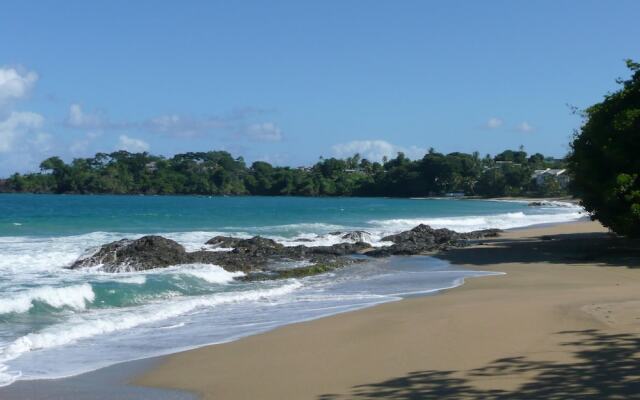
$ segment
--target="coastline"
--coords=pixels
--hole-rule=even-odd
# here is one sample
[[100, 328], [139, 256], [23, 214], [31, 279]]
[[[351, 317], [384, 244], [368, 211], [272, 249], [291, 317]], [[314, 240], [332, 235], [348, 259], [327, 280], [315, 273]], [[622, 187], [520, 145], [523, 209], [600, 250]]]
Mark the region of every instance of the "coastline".
[[613, 253], [584, 254], [604, 247], [608, 240], [606, 230], [597, 223], [582, 221], [509, 231], [501, 237], [470, 248], [455, 249], [436, 256], [466, 268], [507, 273], [490, 279], [471, 279], [461, 286], [434, 296], [414, 297], [365, 309], [285, 326], [229, 343], [204, 347], [163, 357], [158, 364], [135, 379], [134, 383], [142, 386], [186, 390], [204, 398], [327, 399], [391, 397], [404, 399], [434, 396], [440, 398], [479, 397], [486, 396], [529, 397], [541, 390], [565, 390], [559, 384], [571, 387], [576, 396], [605, 387], [623, 394], [637, 393], [638, 383], [626, 383], [622, 359], [613, 359], [602, 365], [596, 363], [592, 368], [608, 368], [608, 380], [600, 377], [571, 386], [556, 378], [577, 379], [578, 373], [601, 372], [584, 370], [585, 354], [599, 354], [600, 346], [627, 348], [625, 362], [637, 362], [636, 349], [627, 349], [640, 332], [640, 301], [636, 300], [640, 284], [640, 271], [625, 266], [638, 266], [637, 254], [619, 256]]
[[[7, 387], [0, 388], [0, 397], [8, 399], [45, 399], [49, 400], [73, 397], [77, 398], [101, 400], [116, 398], [184, 399], [203, 398], [219, 398], [220, 388], [207, 387], [210, 376], [198, 375], [198, 370], [220, 372], [220, 365], [214, 366], [222, 359], [222, 365], [231, 365], [232, 369], [223, 372], [223, 376], [228, 376], [235, 371], [235, 383], [224, 378], [221, 388], [227, 391], [222, 398], [245, 398], [250, 395], [259, 398], [281, 398], [285, 397], [329, 399], [336, 398], [375, 398], [370, 394], [356, 393], [353, 388], [345, 384], [345, 380], [359, 378], [364, 382], [373, 382], [373, 379], [364, 379], [369, 376], [374, 377], [379, 367], [371, 368], [371, 363], [358, 362], [344, 363], [345, 359], [327, 346], [330, 342], [349, 351], [355, 359], [367, 358], [371, 348], [379, 353], [386, 347], [390, 359], [398, 352], [393, 347], [408, 338], [401, 334], [390, 342], [388, 335], [384, 334], [390, 324], [380, 325], [381, 319], [390, 318], [390, 312], [397, 315], [390, 319], [394, 321], [418, 318], [428, 319], [434, 310], [419, 309], [432, 306], [440, 309], [439, 318], [447, 314], [452, 305], [437, 299], [452, 296], [462, 296], [472, 302], [486, 302], [490, 299], [482, 297], [494, 291], [501, 291], [514, 282], [509, 282], [513, 274], [517, 272], [520, 280], [529, 275], [535, 279], [538, 286], [547, 292], [549, 282], [543, 282], [528, 270], [530, 266], [523, 267], [521, 258], [526, 258], [530, 255], [512, 258], [535, 247], [537, 243], [549, 244], [556, 241], [541, 241], [540, 237], [547, 235], [579, 235], [580, 240], [606, 237], [606, 230], [597, 223], [583, 220], [576, 222], [540, 224], [522, 228], [509, 229], [500, 238], [481, 241], [480, 245], [471, 248], [455, 249], [451, 252], [434, 254], [436, 258], [443, 259], [471, 270], [505, 272], [509, 275], [499, 277], [498, 281], [507, 280], [507, 285], [490, 284], [490, 291], [483, 291], [483, 296], [478, 297], [476, 282], [493, 280], [468, 279], [462, 285], [440, 291], [435, 296], [429, 295], [409, 296], [402, 300], [313, 320], [296, 323], [279, 327], [273, 330], [239, 339], [237, 341], [211, 345], [168, 355], [120, 363], [72, 377], [52, 380], [30, 380], [17, 382]], [[316, 362], [307, 365], [311, 358], [297, 360], [300, 364], [295, 364], [295, 360], [285, 360], [274, 350], [270, 352], [260, 348], [272, 345], [272, 336], [279, 338], [276, 342], [286, 354], [286, 342], [291, 339], [290, 334], [280, 335], [281, 331], [287, 333], [289, 329], [293, 329], [297, 335], [305, 335], [317, 339], [328, 356], [335, 355], [335, 360], [324, 359], [327, 365], [322, 365], [319, 373], [314, 372]], [[630, 301], [614, 301], [607, 304], [607, 311], [611, 312], [612, 304], [616, 304], [614, 312], [625, 317], [627, 322], [633, 322], [631, 332], [638, 335], [638, 324], [640, 320], [640, 302]], [[379, 343], [372, 342], [368, 332], [360, 332], [357, 338], [347, 335], [338, 339], [332, 336], [336, 334], [336, 324], [344, 326], [356, 331], [363, 323], [379, 330]], [[427, 345], [426, 349], [413, 348], [411, 352], [417, 349], [419, 354], [429, 353], [429, 362], [424, 363], [425, 369], [437, 361], [435, 365], [446, 364], [451, 371], [459, 360], [452, 359], [441, 351], [433, 351]], [[277, 376], [270, 375], [271, 382], [267, 379], [260, 379], [265, 372], [246, 367], [257, 362], [264, 367], [263, 358], [274, 357], [274, 364], [268, 367], [273, 368], [291, 378], [283, 380]], [[572, 271], [561, 275], [567, 277], [577, 272], [574, 267], [593, 267], [594, 263], [588, 260], [584, 262], [559, 262], [556, 258], [547, 263], [546, 267], [553, 266], [570, 267]], [[360, 339], [361, 334], [370, 344], [370, 348], [365, 351], [351, 348], [355, 338]], [[603, 261], [599, 265], [639, 265], [638, 257], [631, 260]], [[299, 392], [289, 386], [294, 376], [298, 380], [300, 371], [307, 371]], [[257, 353], [252, 355], [241, 349], [247, 341], [255, 350], [254, 340], [266, 345], [257, 347]], [[338, 387], [344, 390], [330, 390], [335, 396], [324, 396], [329, 391], [320, 392], [314, 382], [317, 377], [320, 387]], [[634, 281], [635, 290], [640, 289], [637, 271], [629, 270], [631, 279], [627, 279], [628, 283]], [[436, 337], [439, 344], [447, 332], [445, 328], [438, 332], [432, 329], [429, 337]], [[476, 359], [475, 353], [463, 345], [460, 350], [455, 350], [456, 358], [467, 352]], [[489, 249], [493, 253], [492, 257], [482, 256], [477, 259], [476, 252]], [[594, 310], [595, 305], [589, 311], [601, 314], [597, 319], [609, 322], [602, 310]], [[294, 338], [291, 342], [297, 353], [304, 345]], [[509, 248], [509, 242], [524, 240], [521, 247]], [[638, 322], [627, 316], [638, 310]], [[392, 371], [398, 374], [398, 360], [394, 360]], [[479, 315], [492, 316], [491, 310], [483, 310]], [[438, 392], [427, 393], [442, 398], [449, 398]], [[466, 293], [470, 288], [474, 294], [457, 295], [458, 291]], [[507, 386], [511, 387], [523, 379], [517, 378]], [[216, 349], [227, 347], [222, 357]], [[393, 328], [389, 333], [393, 335], [403, 332]], [[465, 332], [458, 332], [457, 340], [465, 337]], [[264, 389], [264, 385], [275, 387], [273, 392]], [[394, 374], [387, 370], [383, 375], [388, 377]], [[412, 394], [408, 397], [397, 397], [402, 399], [417, 398]], [[445, 348], [452, 349], [460, 344], [456, 343]], [[476, 340], [475, 336], [465, 338], [472, 342]], [[251, 386], [250, 394], [246, 392], [248, 382]], [[325, 369], [333, 363], [334, 371]], [[420, 323], [411, 328], [423, 329]], [[175, 361], [186, 356], [188, 361]], [[416, 344], [415, 335], [409, 343]], [[555, 255], [563, 258], [566, 254], [559, 253]], [[462, 304], [458, 304], [454, 309], [458, 311]], [[354, 375], [354, 370], [365, 368]], [[249, 373], [258, 375], [249, 379]], [[551, 278], [556, 277], [556, 273], [551, 273]], [[442, 321], [438, 321], [438, 326], [442, 327]], [[314, 346], [313, 342], [307, 342], [309, 346]], [[242, 390], [238, 392], [234, 391], [243, 386]], [[220, 384], [221, 378], [214, 381]], [[488, 307], [494, 307], [493, 301]], [[230, 387], [226, 387], [226, 383], [231, 383]], [[523, 284], [515, 282], [518, 287]], [[556, 349], [554, 353], [562, 353]], [[170, 378], [163, 374], [171, 374]], [[535, 264], [540, 262], [534, 259]], [[385, 308], [391, 307], [391, 311]]]
[[[78, 312], [78, 317], [69, 331], [65, 327], [65, 317], [55, 319], [61, 323], [52, 323], [42, 328], [36, 328], [25, 337], [25, 347], [21, 347], [21, 333], [17, 334], [15, 354], [32, 353], [22, 359], [9, 364], [0, 366], [0, 385], [4, 386], [20, 374], [24, 374], [17, 380], [24, 382], [36, 382], [40, 379], [58, 379], [100, 369], [118, 363], [166, 355], [171, 353], [222, 342], [251, 334], [257, 334], [283, 325], [322, 317], [338, 312], [351, 311], [357, 307], [388, 301], [396, 301], [403, 297], [409, 297], [410, 293], [420, 295], [425, 294], [426, 290], [444, 289], [462, 283], [451, 277], [477, 274], [467, 270], [455, 271], [456, 267], [447, 266], [447, 262], [429, 256], [427, 260], [411, 257], [401, 257], [401, 259], [382, 262], [385, 266], [380, 268], [346, 269], [338, 274], [351, 276], [344, 282], [352, 282], [356, 287], [341, 286], [340, 279], [335, 281], [339, 288], [338, 291], [363, 290], [368, 294], [372, 289], [376, 294], [366, 297], [367, 301], [361, 301], [360, 296], [345, 297], [339, 296], [330, 302], [337, 304], [354, 303], [355, 307], [350, 309], [335, 307], [317, 307], [313, 304], [305, 305], [305, 293], [297, 294], [303, 298], [300, 310], [308, 309], [304, 316], [295, 309], [291, 318], [279, 318], [274, 311], [253, 317], [246, 317], [250, 321], [260, 321], [269, 320], [273, 323], [263, 328], [241, 328], [250, 325], [237, 324], [233, 321], [227, 323], [225, 315], [233, 316], [243, 314], [231, 312], [201, 313], [209, 316], [189, 324], [194, 329], [180, 328], [188, 324], [183, 324], [179, 321], [167, 330], [159, 329], [149, 326], [149, 331], [139, 335], [134, 334], [120, 338], [116, 335], [108, 335], [107, 340], [101, 341], [92, 329], [92, 320], [104, 321], [110, 329], [123, 330], [127, 328], [119, 324], [119, 315], [97, 312], [95, 316]], [[8, 271], [10, 277], [8, 291], [13, 290], [12, 284], [14, 280], [20, 285], [27, 273], [35, 273], [43, 278], [42, 284], [54, 282], [49, 277], [51, 265], [64, 266], [81, 255], [80, 251], [126, 235], [116, 233], [115, 237], [110, 232], [118, 232], [118, 225], [126, 233], [128, 226], [151, 226], [144, 232], [154, 232], [155, 216], [146, 213], [145, 209], [150, 204], [137, 198], [133, 199], [134, 207], [122, 209], [123, 201], [112, 199], [106, 202], [92, 203], [86, 206], [83, 199], [78, 198], [51, 204], [40, 201], [27, 202], [30, 206], [26, 208], [16, 207], [15, 209], [37, 210], [41, 207], [62, 206], [70, 202], [74, 207], [67, 207], [87, 216], [81, 225], [70, 224], [66, 213], [57, 214], [49, 225], [56, 231], [49, 241], [48, 232], [39, 231], [39, 225], [30, 219], [30, 213], [17, 213], [8, 216], [6, 220], [11, 222], [9, 232], [17, 239], [9, 238], [2, 242], [7, 256], [2, 260], [0, 268]], [[437, 227], [450, 224], [456, 225], [460, 230], [480, 229], [493, 224], [504, 225], [505, 229], [511, 225], [525, 223], [555, 222], [553, 216], [560, 215], [559, 222], [576, 214], [573, 210], [565, 212], [562, 207], [555, 207], [546, 211], [529, 208], [522, 204], [490, 203], [484, 201], [454, 202], [433, 202], [433, 207], [437, 211], [441, 208], [448, 211], [444, 214], [462, 215], [450, 222], [449, 217], [440, 218], [441, 212], [434, 212], [433, 218], [425, 221], [418, 219], [389, 219], [389, 215], [372, 215], [360, 213], [354, 227], [347, 226], [351, 220], [343, 218], [334, 218], [314, 226], [307, 226], [303, 223], [299, 224], [295, 218], [288, 224], [271, 226], [276, 222], [272, 221], [267, 232], [256, 228], [253, 234], [277, 235], [294, 229], [304, 235], [310, 231], [359, 229], [361, 222], [368, 230], [368, 224], [375, 228], [373, 235], [381, 236], [385, 229], [394, 232], [415, 227], [419, 223], [433, 224]], [[97, 296], [94, 302], [87, 298], [84, 303], [78, 306], [103, 303], [111, 308], [112, 298], [104, 289], [114, 289], [118, 292], [140, 294], [146, 297], [147, 292], [161, 293], [167, 289], [156, 283], [172, 282], [175, 277], [185, 281], [192, 278], [191, 268], [182, 268], [176, 271], [170, 270], [160, 270], [149, 275], [145, 273], [135, 274], [134, 280], [127, 277], [121, 279], [116, 275], [108, 277], [100, 275], [86, 274], [74, 275], [70, 281], [63, 274], [54, 276], [62, 289], [67, 287], [71, 290], [48, 292], [41, 302], [52, 305], [58, 292], [65, 294], [64, 302], [71, 307], [77, 307], [71, 301], [77, 297]], [[191, 249], [200, 249], [201, 244], [215, 233], [211, 232], [199, 232], [199, 228], [186, 224], [179, 232], [168, 237], [181, 243]], [[94, 230], [103, 225], [102, 214], [96, 206], [104, 203], [115, 210], [114, 215], [127, 215], [126, 219], [118, 220], [104, 233]], [[384, 276], [392, 276], [393, 287], [378, 285], [379, 292], [375, 287], [368, 287], [368, 280], [352, 279], [360, 276], [380, 273]], [[328, 204], [336, 213], [336, 217], [342, 217], [343, 210], [360, 210], [363, 202], [359, 201], [348, 206], [338, 201]], [[71, 334], [78, 338], [98, 338], [94, 343], [78, 340], [78, 346], [60, 346]], [[432, 205], [406, 201], [401, 205], [409, 210], [431, 209]], [[451, 275], [426, 276], [432, 267], [440, 267], [453, 270]], [[392, 202], [370, 200], [363, 203], [369, 206], [396, 209]], [[153, 205], [169, 213], [182, 208], [177, 208], [175, 203], [170, 202]], [[482, 215], [486, 211], [485, 206], [492, 211], [487, 218], [469, 219], [463, 214]], [[137, 310], [122, 310], [134, 317], [146, 314], [146, 309]], [[37, 235], [46, 237], [44, 244], [28, 237], [32, 230]], [[224, 334], [229, 331], [226, 327], [238, 326], [241, 334], [235, 335]], [[202, 279], [187, 283], [194, 286], [208, 286], [219, 287], [201, 282]], [[318, 236], [318, 244], [324, 244], [325, 237], [321, 234], [308, 234], [309, 237]], [[294, 201], [293, 205], [313, 206], [317, 203]], [[37, 292], [25, 284], [24, 289], [30, 297]], [[266, 206], [280, 208], [282, 203], [267, 201]], [[196, 202], [195, 206], [209, 208], [209, 202]], [[150, 320], [143, 318], [136, 318], [135, 323], [146, 324]], [[386, 295], [391, 294], [391, 298], [376, 299], [378, 294]], [[318, 300], [332, 298], [319, 293]], [[241, 202], [236, 208], [246, 209], [246, 204]], [[175, 309], [173, 302], [167, 302], [167, 308]], [[131, 348], [130, 352], [121, 352], [121, 348]], [[131, 221], [128, 215], [141, 216]], [[147, 344], [144, 337], [155, 339]], [[31, 254], [31, 259], [24, 259], [24, 254]], [[3, 299], [2, 307], [7, 304], [7, 299]], [[204, 330], [203, 335], [199, 335], [198, 329]], [[62, 357], [62, 362], [55, 361], [57, 357]], [[85, 350], [83, 346], [96, 346]], [[224, 331], [221, 336], [216, 329]], [[316, 220], [324, 221], [320, 215]], [[49, 358], [49, 353], [56, 354], [60, 353]], [[30, 340], [34, 340], [33, 350]], [[32, 362], [31, 358], [42, 362]], [[160, 328], [164, 328], [164, 324], [159, 324]], [[406, 274], [419, 273], [412, 276]], [[425, 282], [421, 282], [424, 274]], [[258, 323], [256, 327], [265, 325]], [[206, 328], [210, 324], [212, 329]], [[539, 213], [542, 217], [536, 218]], [[118, 307], [117, 301], [114, 307]]]

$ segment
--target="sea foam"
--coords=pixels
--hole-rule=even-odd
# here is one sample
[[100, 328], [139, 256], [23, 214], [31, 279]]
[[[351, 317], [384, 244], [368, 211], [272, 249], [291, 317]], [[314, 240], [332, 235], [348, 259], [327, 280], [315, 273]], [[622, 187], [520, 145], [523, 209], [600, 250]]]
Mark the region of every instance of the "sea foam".
[[178, 274], [192, 276], [210, 283], [219, 284], [225, 284], [234, 280], [234, 278], [243, 276], [246, 274], [240, 271], [230, 272], [217, 265], [203, 264], [187, 264], [178, 266], [171, 267], [161, 272], [163, 273]]
[[372, 220], [368, 222], [372, 225], [389, 232], [396, 232], [411, 229], [420, 224], [428, 225], [434, 228], [446, 228], [460, 232], [467, 232], [489, 228], [508, 229], [548, 223], [555, 223], [575, 221], [585, 216], [583, 211], [577, 208], [561, 213], [537, 214], [526, 214], [522, 212], [505, 213], [495, 215], [477, 216], [426, 218], [414, 218], [379, 220]]
[[120, 278], [117, 277], [109, 280], [121, 283], [127, 284], [142, 285], [146, 283], [146, 276], [142, 275], [133, 275], [131, 276], [127, 276]]
[[153, 303], [130, 310], [114, 310], [96, 311], [90, 314], [83, 314], [75, 315], [66, 322], [48, 327], [39, 332], [30, 333], [17, 339], [0, 349], [0, 372], [3, 363], [14, 359], [27, 352], [66, 345], [77, 341], [115, 332], [134, 328], [144, 324], [153, 324], [191, 312], [197, 309], [214, 307], [223, 304], [241, 302], [252, 302], [271, 299], [288, 294], [302, 286], [300, 282], [294, 281], [279, 287], [239, 292], [232, 292], [194, 298], [174, 300], [170, 303]]
[[10, 295], [0, 300], [0, 314], [17, 313], [23, 313], [29, 311], [33, 306], [33, 302], [40, 302], [45, 303], [52, 307], [57, 308], [67, 307], [78, 310], [82, 310], [86, 308], [87, 303], [91, 303], [95, 297], [92, 287], [88, 284], [83, 284], [65, 287], [54, 287], [48, 286], [31, 289]]

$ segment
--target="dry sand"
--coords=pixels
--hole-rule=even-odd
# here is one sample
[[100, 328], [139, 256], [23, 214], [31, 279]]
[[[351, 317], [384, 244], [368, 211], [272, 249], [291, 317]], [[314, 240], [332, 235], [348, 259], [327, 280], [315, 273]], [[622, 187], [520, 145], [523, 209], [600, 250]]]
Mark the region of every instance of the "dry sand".
[[437, 295], [404, 300], [354, 312], [288, 326], [226, 344], [206, 347], [169, 356], [158, 367], [138, 378], [136, 384], [190, 390], [207, 399], [341, 399], [387, 398], [402, 399], [513, 399], [640, 398], [640, 267], [640, 250], [637, 243], [611, 237], [596, 222], [578, 223], [512, 231], [499, 238], [471, 248], [456, 249], [438, 256], [469, 268], [492, 271], [504, 271], [506, 275], [471, 279], [462, 286]]

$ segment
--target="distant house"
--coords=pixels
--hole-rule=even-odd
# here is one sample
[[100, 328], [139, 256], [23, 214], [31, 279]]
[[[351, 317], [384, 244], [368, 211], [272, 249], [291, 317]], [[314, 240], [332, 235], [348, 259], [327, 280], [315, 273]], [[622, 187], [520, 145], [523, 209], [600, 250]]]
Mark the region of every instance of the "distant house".
[[542, 186], [546, 179], [554, 179], [557, 181], [561, 188], [566, 189], [570, 181], [570, 178], [566, 169], [552, 169], [548, 168], [543, 170], [535, 170], [532, 175], [532, 179], [535, 181], [538, 186]]
[[146, 171], [149, 172], [153, 172], [157, 171], [157, 163], [154, 161], [147, 163], [145, 166]]

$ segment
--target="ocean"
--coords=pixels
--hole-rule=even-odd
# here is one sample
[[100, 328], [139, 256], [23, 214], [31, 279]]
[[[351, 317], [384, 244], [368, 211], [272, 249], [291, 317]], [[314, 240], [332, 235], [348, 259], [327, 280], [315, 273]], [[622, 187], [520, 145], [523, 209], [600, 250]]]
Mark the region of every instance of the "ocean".
[[79, 257], [106, 243], [124, 238], [136, 238], [146, 234], [159, 234], [178, 241], [189, 250], [208, 249], [204, 242], [216, 235], [247, 237], [259, 235], [274, 239], [286, 245], [330, 245], [342, 240], [331, 231], [365, 230], [374, 246], [387, 245], [380, 240], [386, 235], [410, 229], [421, 223], [465, 232], [485, 228], [507, 229], [546, 223], [568, 222], [585, 216], [579, 207], [568, 203], [550, 202], [541, 207], [529, 207], [526, 201], [508, 201], [441, 199], [247, 197], [167, 196], [97, 196], [0, 194], [0, 387], [21, 379], [50, 379], [70, 376], [121, 362], [166, 354], [204, 345], [225, 342], [290, 323], [312, 319], [417, 295], [433, 293], [462, 284], [465, 278], [486, 275], [490, 273], [466, 270], [433, 257], [394, 257], [358, 263], [330, 273], [298, 279], [252, 282], [236, 280], [242, 273], [230, 273], [217, 266], [192, 264], [139, 272], [111, 274], [96, 268], [73, 270], [65, 268]]

